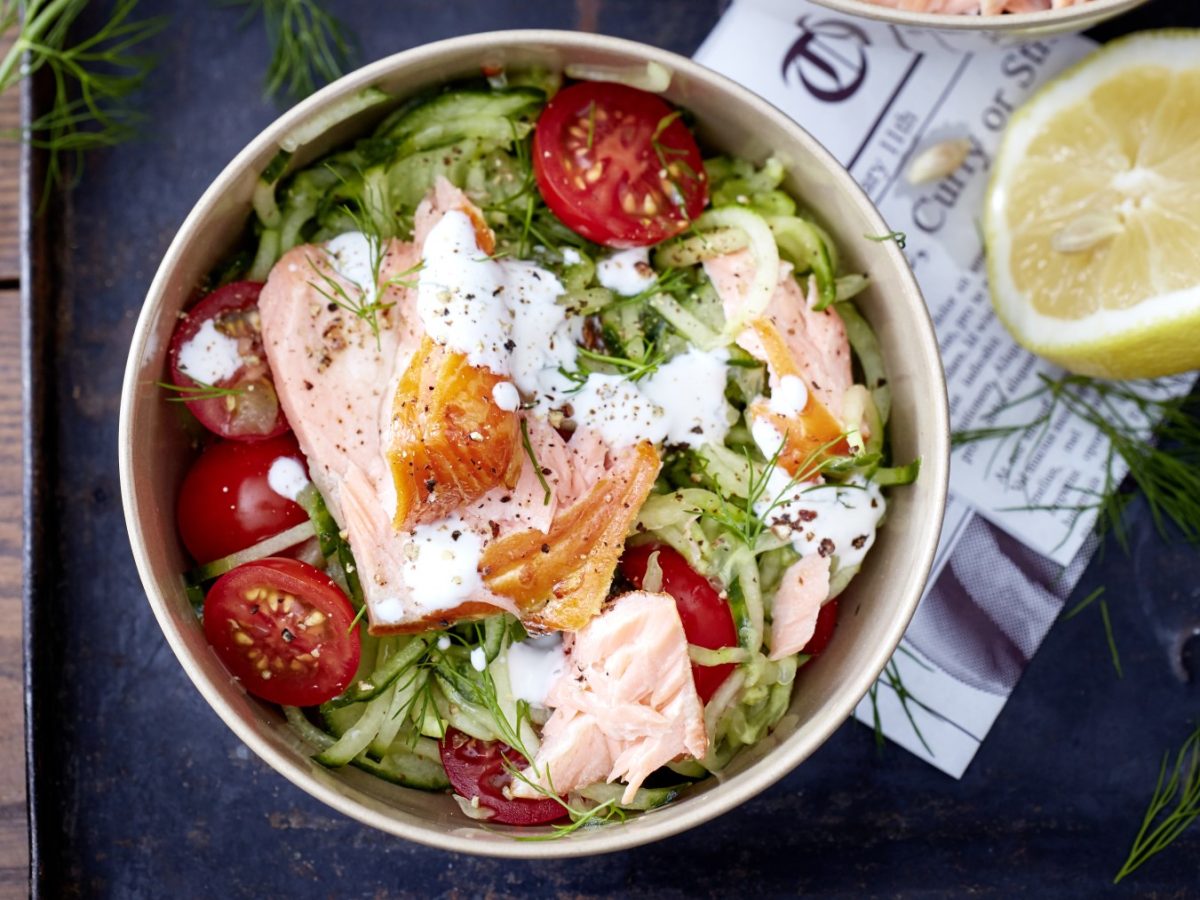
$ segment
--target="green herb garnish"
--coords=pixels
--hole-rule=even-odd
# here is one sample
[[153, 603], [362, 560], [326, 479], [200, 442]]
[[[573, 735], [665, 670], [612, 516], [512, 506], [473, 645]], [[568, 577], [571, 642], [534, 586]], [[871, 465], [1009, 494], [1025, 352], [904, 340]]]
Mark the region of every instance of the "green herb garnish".
[[[1127, 858], [1114, 878], [1114, 883], [1118, 883], [1171, 844], [1200, 816], [1200, 725], [1187, 739], [1178, 753], [1168, 780], [1167, 769], [1170, 753], [1164, 755], [1157, 783], [1140, 828], [1134, 840]], [[1173, 802], [1174, 808], [1166, 811]]]
[[520, 424], [522, 443], [525, 452], [544, 491], [544, 505], [549, 505], [552, 496], [552, 492], [534, 451], [529, 435], [526, 420], [522, 416]]
[[267, 32], [272, 54], [265, 81], [265, 93], [269, 98], [282, 93], [294, 99], [300, 99], [314, 92], [320, 82], [333, 82], [352, 67], [357, 54], [351, 38], [343, 23], [329, 12], [316, 0], [233, 0], [227, 5], [245, 5], [246, 11], [242, 21], [244, 25], [261, 11]]
[[194, 385], [179, 385], [162, 381], [156, 382], [157, 386], [166, 390], [175, 392], [179, 395], [167, 398], [169, 402], [185, 402], [200, 401], [225, 397], [240, 397], [253, 386], [241, 387], [220, 387], [193, 379]]
[[900, 231], [892, 231], [882, 235], [864, 235], [865, 239], [875, 242], [880, 243], [888, 241], [894, 241], [901, 250], [905, 249], [906, 245], [907, 237], [905, 233]]
[[[751, 549], [755, 547], [773, 512], [785, 503], [791, 491], [799, 484], [813, 478], [830, 467], [841, 463], [846, 457], [822, 457], [833, 447], [846, 438], [845, 432], [832, 440], [810, 451], [795, 472], [772, 498], [766, 508], [760, 514], [754, 507], [766, 497], [771, 477], [776, 469], [787, 444], [786, 433], [778, 447], [762, 467], [758, 467], [750, 458], [749, 450], [743, 449], [749, 473], [746, 495], [741, 503], [730, 503], [719, 489], [716, 493], [720, 509], [716, 512], [701, 510], [702, 515], [722, 525]], [[824, 489], [852, 489], [860, 486], [829, 483], [814, 486], [807, 490]]]
[[1036, 403], [1040, 409], [1023, 423], [959, 431], [951, 437], [955, 447], [981, 441], [998, 440], [997, 453], [1007, 440], [1013, 443], [1008, 462], [1016, 464], [1027, 441], [1039, 442], [1057, 416], [1066, 411], [1099, 431], [1110, 442], [1105, 464], [1105, 482], [1100, 490], [1073, 487], [1079, 501], [1047, 505], [1027, 505], [1016, 509], [1070, 511], [1078, 516], [1093, 510], [1099, 513], [1097, 532], [1102, 535], [1111, 529], [1123, 550], [1129, 551], [1128, 536], [1121, 517], [1130, 496], [1121, 492], [1114, 470], [1118, 458], [1126, 464], [1130, 477], [1144, 495], [1159, 533], [1164, 534], [1167, 520], [1174, 524], [1188, 542], [1200, 541], [1200, 423], [1187, 412], [1188, 396], [1158, 397], [1151, 390], [1164, 391], [1162, 382], [1136, 383], [1109, 382], [1069, 373], [1055, 378], [1041, 374], [1039, 386], [1029, 393], [1000, 405], [984, 418], [991, 419], [1008, 410]]
[[1090, 606], [1099, 601], [1099, 607], [1113, 664], [1118, 676], [1123, 677], [1122, 669], [1108, 608], [1107, 603], [1102, 597], [1106, 589], [1102, 586], [1093, 591], [1077, 604], [1059, 618], [1063, 621], [1068, 621]]
[[[885, 744], [880, 712], [878, 706], [878, 690], [881, 684], [886, 685], [895, 693], [910, 724], [922, 745], [931, 757], [935, 755], [916, 722], [910, 703], [927, 712], [932, 714], [932, 710], [912, 694], [904, 684], [899, 668], [894, 657], [887, 663], [880, 677], [867, 692], [872, 706], [873, 726], [877, 748], [881, 753]], [[928, 668], [902, 645], [898, 650], [909, 656], [916, 663], [924, 668]]]
[[42, 204], [43, 209], [54, 186], [74, 187], [82, 173], [82, 156], [91, 149], [113, 146], [132, 137], [145, 118], [128, 103], [155, 65], [154, 57], [141, 52], [143, 45], [166, 25], [166, 17], [132, 19], [138, 0], [117, 0], [107, 20], [90, 35], [76, 37], [75, 23], [89, 5], [87, 0], [0, 0], [0, 33], [16, 31], [14, 42], [0, 62], [0, 94], [42, 69], [48, 70], [54, 88], [48, 111], [25, 126], [7, 134], [48, 152]]

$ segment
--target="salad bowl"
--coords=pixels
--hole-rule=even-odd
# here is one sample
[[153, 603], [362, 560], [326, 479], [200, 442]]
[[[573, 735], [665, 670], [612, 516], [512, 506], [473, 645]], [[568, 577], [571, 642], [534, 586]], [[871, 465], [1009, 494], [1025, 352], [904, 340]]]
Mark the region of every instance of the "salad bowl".
[[[200, 198], [171, 244], [148, 293], [133, 339], [124, 381], [119, 438], [122, 495], [133, 552], [151, 607], [171, 648], [206, 701], [247, 746], [285, 778], [337, 811], [402, 838], [449, 850], [515, 858], [580, 856], [614, 851], [665, 838], [732, 809], [788, 774], [849, 717], [895, 649], [922, 593], [938, 542], [946, 496], [949, 452], [948, 414], [944, 379], [931, 322], [905, 257], [876, 210], [837, 162], [796, 123], [755, 95], [683, 57], [629, 41], [587, 34], [531, 30], [466, 36], [416, 48], [369, 65], [336, 82], [285, 114], [248, 144]], [[922, 461], [918, 480], [891, 495], [887, 522], [860, 572], [841, 599], [839, 630], [818, 663], [801, 669], [790, 708], [769, 736], [738, 754], [719, 775], [690, 786], [672, 804], [608, 826], [581, 828], [557, 840], [521, 841], [508, 831], [466, 818], [449, 793], [429, 793], [388, 783], [350, 766], [332, 771], [313, 759], [314, 748], [290, 727], [278, 708], [251, 697], [212, 650], [185, 590], [186, 555], [175, 530], [175, 504], [191, 452], [174, 403], [164, 403], [161, 388], [173, 328], [206, 276], [244, 236], [260, 175], [286, 149], [292, 168], [303, 166], [377, 124], [396, 103], [358, 104], [356, 98], [388, 95], [398, 102], [426, 89], [487, 70], [529, 68], [561, 70], [568, 65], [628, 69], [653, 63], [672, 76], [663, 96], [694, 113], [696, 136], [705, 147], [760, 163], [774, 154], [787, 170], [784, 184], [843, 247], [847, 267], [870, 275], [870, 285], [856, 302], [878, 336], [893, 398], [889, 441], [896, 457]]]
[[1006, 42], [1029, 40], [1083, 31], [1144, 4], [1147, 0], [1093, 0], [1059, 9], [1032, 12], [991, 15], [963, 15], [909, 11], [878, 5], [867, 0], [813, 0], [818, 4], [840, 13], [873, 20], [890, 25], [964, 35], [969, 33]]

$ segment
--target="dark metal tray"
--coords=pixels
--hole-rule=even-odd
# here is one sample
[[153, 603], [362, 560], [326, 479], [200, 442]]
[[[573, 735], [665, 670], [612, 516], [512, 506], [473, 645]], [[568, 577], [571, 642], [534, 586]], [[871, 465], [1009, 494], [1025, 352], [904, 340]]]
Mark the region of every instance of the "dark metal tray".
[[[1106, 584], [1126, 676], [1115, 676], [1098, 616], [1056, 625], [963, 781], [956, 782], [891, 745], [879, 753], [868, 728], [848, 722], [812, 759], [764, 795], [704, 827], [648, 847], [599, 858], [545, 863], [506, 862], [455, 855], [406, 843], [337, 815], [283, 781], [248, 751], [204, 704], [165, 644], [144, 597], [129, 552], [120, 505], [116, 458], [117, 410], [122, 372], [134, 320], [156, 266], [186, 211], [224, 164], [277, 112], [260, 97], [267, 50], [258, 29], [238, 30], [239, 13], [216, 4], [143, 0], [139, 12], [170, 12], [175, 20], [158, 42], [161, 64], [142, 98], [151, 123], [145, 140], [90, 157], [82, 185], [71, 195], [51, 197], [48, 215], [26, 219], [27, 558], [26, 626], [29, 783], [34, 891], [44, 897], [511, 895], [623, 896], [876, 895], [1095, 896], [1105, 892], [1138, 826], [1164, 750], [1181, 742], [1200, 710], [1200, 689], [1173, 676], [1166, 644], [1196, 620], [1200, 557], [1193, 546], [1160, 540], [1138, 502], [1131, 508], [1134, 554], [1106, 546], [1077, 592]], [[692, 53], [719, 16], [719, 0], [550, 0], [540, 3], [417, 0], [402, 4], [345, 1], [334, 6], [362, 37], [365, 60], [456, 33], [520, 26], [591, 27]], [[1128, 882], [1142, 897], [1200, 895], [1199, 825]], [[1200, 24], [1200, 12], [1177, 0], [1161, 0], [1103, 29], [1102, 37], [1157, 24]], [[25, 165], [26, 208], [38, 204], [42, 160], [34, 153]], [[42, 109], [35, 90], [27, 99], [26, 115]]]

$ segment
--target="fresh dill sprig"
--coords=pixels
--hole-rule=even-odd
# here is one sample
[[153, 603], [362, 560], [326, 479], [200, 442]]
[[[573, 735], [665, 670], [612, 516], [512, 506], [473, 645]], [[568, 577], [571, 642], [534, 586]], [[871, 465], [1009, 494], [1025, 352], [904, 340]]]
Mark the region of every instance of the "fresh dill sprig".
[[358, 293], [358, 298], [351, 297], [345, 286], [311, 259], [307, 261], [321, 283], [307, 282], [330, 302], [346, 310], [366, 322], [376, 340], [377, 348], [381, 348], [381, 337], [378, 316], [396, 305], [382, 300], [388, 289], [394, 287], [414, 288], [418, 283], [412, 277], [421, 271], [424, 264], [422, 260], [381, 282], [383, 264], [387, 254], [390, 223], [379, 222], [378, 217], [364, 210], [343, 204], [342, 211], [349, 217], [357, 231], [363, 234], [368, 246], [368, 266], [374, 285], [365, 285], [352, 282]]
[[381, 348], [381, 335], [378, 315], [394, 306], [394, 303], [383, 303], [380, 299], [382, 291], [371, 291], [369, 287], [355, 284], [358, 292], [357, 298], [351, 296], [342, 282], [323, 269], [312, 259], [308, 257], [308, 264], [321, 283], [311, 281], [307, 283], [331, 303], [351, 313], [366, 322], [376, 340], [377, 348]]
[[1028, 421], [956, 432], [951, 438], [955, 447], [981, 441], [998, 440], [997, 454], [1007, 440], [1013, 442], [1008, 463], [1017, 463], [1024, 447], [1037, 445], [1059, 415], [1066, 412], [1089, 424], [1108, 440], [1109, 446], [1104, 464], [1105, 482], [1100, 490], [1078, 486], [1071, 489], [1078, 498], [1077, 502], [1017, 507], [1023, 509], [1098, 513], [1097, 532], [1101, 535], [1111, 531], [1124, 551], [1129, 551], [1128, 535], [1121, 516], [1130, 495], [1121, 493], [1115, 470], [1117, 460], [1123, 461], [1134, 484], [1144, 495], [1157, 529], [1164, 535], [1167, 521], [1173, 523], [1188, 542], [1200, 541], [1200, 421], [1188, 412], [1188, 396], [1164, 396], [1164, 383], [1109, 382], [1069, 373], [1056, 378], [1042, 374], [1037, 389], [1000, 405], [984, 418], [993, 420], [1005, 411], [1037, 403], [1039, 408]]
[[[582, 347], [577, 347], [577, 356], [594, 363], [613, 367], [628, 381], [637, 382], [656, 371], [666, 359], [665, 353], [655, 352], [655, 345], [651, 341], [642, 357], [638, 359], [632, 359], [604, 354]], [[581, 390], [594, 370], [584, 363], [577, 363], [576, 369], [570, 370], [560, 366], [558, 371], [575, 385], [567, 393], [576, 393]]]
[[1100, 601], [1098, 604], [1114, 668], [1119, 678], [1124, 678], [1118, 650], [1106, 600], [1102, 599], [1106, 589], [1102, 586], [1090, 593], [1069, 610], [1063, 613], [1060, 617], [1062, 621], [1067, 621], [1075, 617], [1085, 609]]
[[176, 392], [179, 396], [167, 397], [169, 402], [185, 402], [200, 401], [225, 397], [237, 397], [242, 396], [248, 388], [236, 387], [220, 387], [201, 381], [193, 379], [194, 385], [181, 385], [160, 381], [156, 382], [157, 386], [165, 390]]
[[765, 529], [768, 514], [781, 502], [781, 498], [800, 481], [794, 475], [782, 490], [778, 492], [765, 514], [759, 516], [754, 507], [764, 496], [771, 477], [775, 470], [786, 446], [786, 434], [776, 450], [761, 468], [756, 468], [750, 457], [749, 450], [743, 449], [749, 475], [746, 495], [741, 504], [732, 503], [724, 497], [725, 491], [715, 491], [720, 505], [718, 512], [704, 511], [704, 516], [722, 525], [750, 548], [754, 548], [760, 535]]
[[[881, 685], [887, 686], [895, 693], [910, 724], [922, 745], [931, 757], [935, 755], [915, 719], [910, 703], [927, 712], [932, 712], [927, 706], [910, 692], [905, 685], [894, 656], [884, 668], [880, 676], [867, 692], [872, 706], [873, 726], [877, 748], [882, 753], [885, 743], [881, 717], [878, 705], [878, 690]], [[920, 661], [902, 646], [898, 648], [920, 665]]]
[[901, 231], [892, 231], [882, 235], [862, 235], [866, 239], [878, 243], [889, 241], [894, 241], [901, 250], [905, 249], [907, 238], [906, 233]]
[[577, 348], [578, 355], [591, 362], [613, 366], [619, 370], [628, 381], [636, 382], [653, 373], [665, 361], [666, 357], [664, 353], [655, 351], [655, 347], [652, 341], [647, 347], [645, 354], [639, 359], [635, 360], [603, 354], [596, 352], [584, 347]]
[[687, 218], [687, 198], [677, 182], [677, 177], [680, 172], [684, 172], [693, 183], [699, 183], [698, 174], [686, 160], [689, 153], [687, 149], [665, 145], [660, 139], [662, 135], [671, 124], [681, 118], [681, 113], [676, 110], [661, 118], [657, 124], [651, 138], [651, 146], [660, 165], [660, 178], [671, 188], [668, 192], [671, 203]]
[[319, 83], [333, 82], [352, 67], [357, 56], [355, 43], [344, 24], [324, 8], [324, 4], [318, 0], [230, 0], [226, 5], [246, 6], [243, 25], [262, 12], [272, 56], [265, 78], [264, 91], [269, 98], [281, 93], [296, 101], [316, 91]]
[[662, 271], [657, 273], [653, 282], [637, 294], [618, 298], [604, 308], [613, 309], [642, 303], [654, 295], [662, 293], [674, 294], [687, 286], [689, 275], [686, 270], [674, 267], [668, 267]]
[[546, 479], [545, 474], [537, 458], [530, 439], [525, 418], [521, 416], [520, 425], [521, 437], [524, 450], [544, 491], [544, 505], [549, 505], [552, 495], [552, 491]]
[[[1164, 755], [1157, 783], [1140, 828], [1133, 842], [1126, 860], [1114, 877], [1114, 883], [1118, 883], [1171, 844], [1200, 816], [1200, 726], [1196, 726], [1179, 751], [1168, 780], [1167, 769], [1170, 753]], [[1173, 802], [1175, 807], [1167, 811]]]
[[[772, 513], [787, 502], [788, 496], [797, 485], [814, 477], [845, 458], [824, 456], [827, 452], [846, 438], [844, 434], [810, 451], [787, 482], [777, 491], [763, 511], [759, 513], [755, 508], [766, 495], [770, 480], [778, 465], [787, 444], [786, 434], [772, 455], [761, 468], [751, 460], [749, 450], [743, 449], [749, 473], [746, 495], [740, 503], [732, 503], [724, 497], [724, 491], [716, 491], [719, 507], [718, 511], [702, 510], [701, 515], [722, 525], [750, 548], [754, 549], [761, 534], [766, 529]], [[812, 487], [842, 489], [858, 486], [831, 483]]]
[[54, 89], [48, 111], [6, 137], [24, 140], [47, 153], [42, 209], [55, 186], [75, 187], [82, 174], [82, 158], [88, 150], [116, 145], [134, 136], [145, 117], [128, 103], [155, 65], [155, 58], [141, 51], [144, 45], [166, 25], [166, 17], [133, 19], [138, 0], [116, 0], [106, 21], [88, 35], [76, 36], [76, 23], [90, 3], [86, 0], [0, 0], [0, 33], [16, 30], [14, 41], [0, 63], [0, 94], [43, 69], [48, 72]]

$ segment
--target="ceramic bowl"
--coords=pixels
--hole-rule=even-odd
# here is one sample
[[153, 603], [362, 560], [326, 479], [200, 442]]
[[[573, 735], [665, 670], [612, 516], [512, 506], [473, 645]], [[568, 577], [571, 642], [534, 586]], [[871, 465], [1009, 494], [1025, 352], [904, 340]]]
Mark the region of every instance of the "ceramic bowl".
[[877, 5], [866, 0], [812, 0], [820, 5], [847, 15], [867, 18], [892, 25], [955, 33], [970, 32], [999, 39], [1005, 42], [1031, 40], [1058, 34], [1080, 32], [1141, 5], [1148, 0], [1094, 0], [1056, 10], [984, 16], [910, 12]]
[[[403, 838], [446, 849], [499, 856], [541, 858], [602, 853], [649, 842], [690, 828], [739, 805], [791, 771], [847, 720], [896, 647], [922, 593], [937, 544], [945, 501], [949, 450], [945, 384], [930, 317], [905, 259], [894, 243], [863, 240], [888, 230], [867, 198], [830, 154], [788, 117], [748, 91], [683, 57], [629, 41], [581, 33], [530, 30], [465, 36], [406, 51], [355, 71], [292, 109], [258, 135], [218, 176], [181, 226], [152, 283], [133, 337], [124, 383], [119, 438], [122, 495], [133, 552], [151, 606], [172, 649], [204, 698], [245, 744], [284, 777], [337, 811]], [[353, 768], [331, 771], [311, 760], [313, 751], [287, 725], [279, 710], [248, 695], [212, 653], [185, 594], [181, 573], [189, 566], [175, 528], [175, 497], [192, 455], [177, 411], [154, 383], [165, 377], [167, 345], [179, 312], [193, 298], [202, 279], [243, 233], [257, 176], [283, 146], [297, 145], [293, 165], [302, 165], [371, 128], [387, 109], [366, 110], [324, 132], [319, 125], [329, 110], [371, 85], [400, 99], [437, 84], [479, 73], [481, 62], [561, 68], [571, 62], [629, 66], [649, 61], [664, 65], [673, 75], [667, 97], [696, 113], [699, 137], [708, 147], [761, 162], [774, 152], [787, 164], [787, 185], [835, 236], [849, 271], [870, 273], [873, 285], [858, 301], [881, 341], [894, 397], [890, 436], [896, 459], [922, 458], [923, 468], [917, 484], [893, 491], [887, 524], [842, 602], [838, 633], [818, 665], [801, 670], [790, 711], [772, 735], [734, 761], [722, 774], [687, 790], [675, 803], [616, 826], [580, 830], [561, 841], [515, 841], [511, 829], [487, 827], [464, 816], [450, 796], [397, 787]]]

